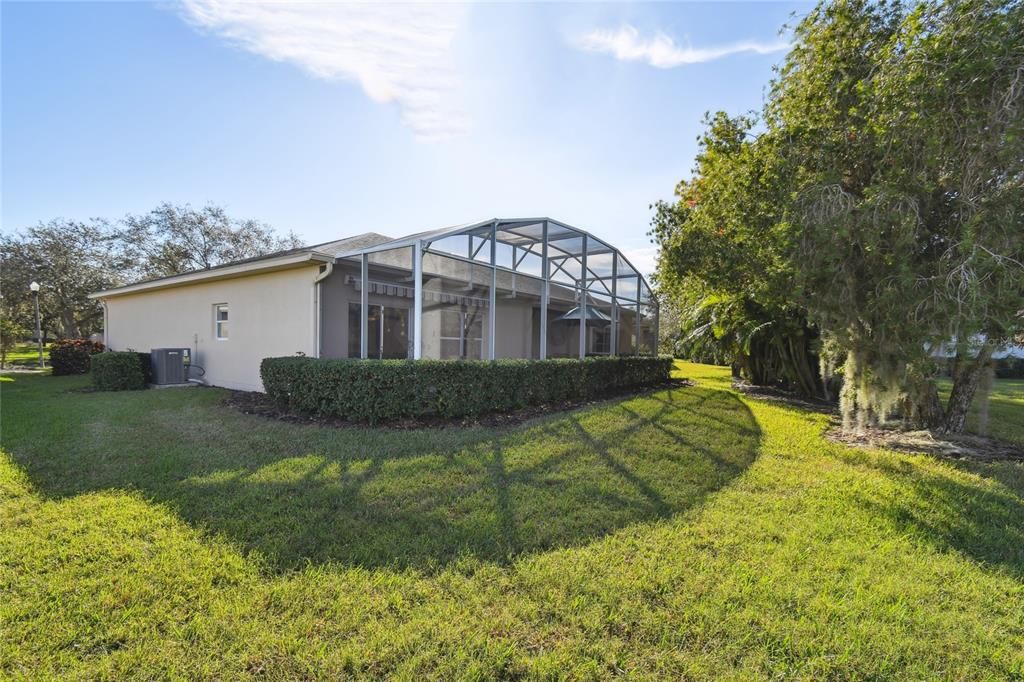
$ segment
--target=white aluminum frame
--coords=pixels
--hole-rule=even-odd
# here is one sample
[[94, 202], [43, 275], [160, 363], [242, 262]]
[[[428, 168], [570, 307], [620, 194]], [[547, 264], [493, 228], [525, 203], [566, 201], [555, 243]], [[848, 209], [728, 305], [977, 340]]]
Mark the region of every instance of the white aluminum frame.
[[[641, 354], [642, 306], [649, 305], [654, 311], [655, 335], [660, 323], [660, 310], [652, 289], [644, 277], [621, 252], [586, 231], [547, 217], [540, 218], [492, 219], [424, 232], [341, 254], [337, 258], [361, 257], [362, 267], [362, 314], [360, 336], [361, 357], [367, 358], [368, 272], [368, 254], [409, 247], [413, 249], [414, 304], [413, 311], [413, 359], [422, 359], [423, 271], [423, 254], [428, 251], [437, 255], [491, 268], [486, 359], [495, 360], [497, 273], [498, 269], [541, 280], [539, 357], [547, 359], [548, 308], [552, 281], [561, 286], [574, 287], [578, 294], [578, 312], [580, 316], [579, 358], [587, 356], [587, 320], [591, 285], [599, 285], [611, 298], [611, 326], [610, 355], [618, 355], [618, 341], [620, 297], [618, 283], [619, 279], [636, 278], [636, 296], [628, 304], [635, 307], [636, 354]], [[449, 237], [467, 235], [467, 249], [464, 256], [430, 248], [433, 243]], [[612, 253], [610, 276], [595, 272], [588, 263], [588, 255], [599, 255]], [[519, 270], [530, 253], [541, 258], [540, 276]], [[512, 247], [511, 268], [497, 263], [497, 246], [499, 242]], [[577, 278], [565, 266], [572, 261], [578, 262], [580, 273]], [[577, 251], [559, 243], [579, 239], [580, 247]], [[539, 237], [516, 232], [527, 228], [540, 229]], [[489, 240], [489, 251], [485, 260], [479, 257], [483, 247]], [[560, 273], [568, 281], [552, 279]], [[646, 291], [650, 303], [642, 303]]]

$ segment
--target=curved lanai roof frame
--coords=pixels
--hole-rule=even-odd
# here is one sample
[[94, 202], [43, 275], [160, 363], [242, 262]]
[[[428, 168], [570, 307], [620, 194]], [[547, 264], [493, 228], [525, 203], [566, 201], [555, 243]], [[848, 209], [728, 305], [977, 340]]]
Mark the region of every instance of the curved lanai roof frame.
[[[579, 337], [576, 352], [580, 358], [595, 354], [619, 355], [654, 351], [658, 320], [657, 302], [646, 279], [618, 249], [586, 231], [547, 217], [534, 218], [491, 219], [427, 231], [341, 253], [336, 260], [362, 261], [362, 291], [370, 291], [372, 283], [368, 271], [373, 258], [379, 261], [388, 252], [412, 251], [413, 310], [411, 356], [416, 359], [423, 357], [424, 256], [428, 254], [490, 268], [491, 282], [485, 293], [491, 299], [486, 306], [487, 330], [497, 330], [499, 274], [510, 273], [539, 280], [542, 287], [540, 299], [538, 346], [532, 357], [548, 358], [548, 325], [552, 320], [547, 308], [554, 292], [575, 291], [575, 307], [561, 313], [554, 321], [577, 321]], [[588, 326], [604, 324], [610, 327], [607, 344], [594, 351], [594, 341], [588, 339]], [[618, 342], [622, 325], [636, 326], [632, 349], [619, 349]], [[496, 351], [496, 333], [487, 333], [486, 352], [479, 353], [485, 360], [508, 356]], [[642, 335], [650, 341], [641, 344], [642, 311], [647, 309], [653, 312], [653, 329]], [[361, 357], [367, 357], [367, 305], [362, 312]]]

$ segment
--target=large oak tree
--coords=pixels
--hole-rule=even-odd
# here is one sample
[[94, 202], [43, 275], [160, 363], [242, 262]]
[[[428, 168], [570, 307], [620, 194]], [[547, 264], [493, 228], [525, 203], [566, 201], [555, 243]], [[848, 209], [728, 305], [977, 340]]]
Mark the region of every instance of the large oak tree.
[[165, 276], [202, 269], [302, 245], [294, 234], [280, 235], [269, 226], [254, 220], [232, 219], [221, 206], [209, 205], [197, 210], [188, 205], [180, 206], [164, 203], [149, 213], [139, 216], [128, 216], [116, 223], [96, 219], [85, 222], [59, 219], [27, 228], [19, 233], [0, 236], [0, 288], [3, 317], [23, 328], [34, 329], [34, 313], [29, 284], [34, 280], [41, 285], [39, 300], [43, 331], [63, 337], [79, 337], [102, 330], [102, 308], [98, 302], [87, 298], [90, 293], [145, 278]]

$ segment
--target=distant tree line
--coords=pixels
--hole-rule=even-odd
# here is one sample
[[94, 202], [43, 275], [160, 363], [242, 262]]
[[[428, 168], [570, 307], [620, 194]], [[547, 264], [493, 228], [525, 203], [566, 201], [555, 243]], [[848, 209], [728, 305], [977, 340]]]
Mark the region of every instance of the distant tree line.
[[224, 263], [300, 246], [301, 242], [293, 232], [281, 236], [270, 226], [255, 220], [232, 219], [223, 208], [211, 204], [198, 209], [164, 203], [144, 215], [128, 215], [119, 220], [93, 219], [86, 221], [55, 219], [0, 238], [0, 310], [6, 327], [21, 330], [35, 330], [33, 300], [29, 285], [33, 280], [41, 284], [39, 298], [42, 327], [47, 337], [70, 338], [86, 336], [102, 329], [103, 317], [101, 304], [88, 298], [89, 293], [137, 281], [210, 268]]
[[[955, 0], [909, 4], [844, 0], [821, 3], [795, 26], [795, 44], [772, 83], [761, 114], [731, 116], [721, 112], [708, 115], [692, 177], [676, 186], [676, 200], [656, 205], [652, 234], [661, 248], [656, 280], [673, 324], [668, 331], [677, 352], [729, 362], [742, 377], [759, 384], [781, 384], [802, 393], [835, 398], [829, 387], [838, 387], [845, 428], [856, 429], [899, 418], [916, 425], [960, 431], [993, 349], [1021, 334], [1024, 303], [1024, 5], [1014, 0]], [[942, 405], [934, 381], [937, 368], [929, 349], [956, 340], [952, 396]]]

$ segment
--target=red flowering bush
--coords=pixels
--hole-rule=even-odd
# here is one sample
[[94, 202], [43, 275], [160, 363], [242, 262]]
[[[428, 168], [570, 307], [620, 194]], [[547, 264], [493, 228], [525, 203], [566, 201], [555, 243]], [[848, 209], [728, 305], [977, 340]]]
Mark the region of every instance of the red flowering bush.
[[61, 339], [50, 345], [50, 361], [53, 375], [86, 374], [90, 368], [90, 359], [92, 355], [102, 352], [105, 348], [104, 344], [80, 337], [79, 339]]

